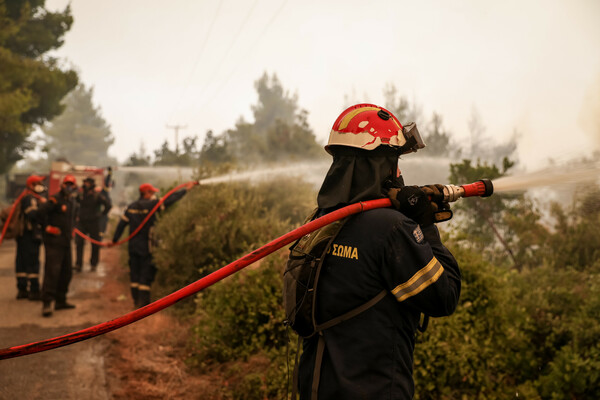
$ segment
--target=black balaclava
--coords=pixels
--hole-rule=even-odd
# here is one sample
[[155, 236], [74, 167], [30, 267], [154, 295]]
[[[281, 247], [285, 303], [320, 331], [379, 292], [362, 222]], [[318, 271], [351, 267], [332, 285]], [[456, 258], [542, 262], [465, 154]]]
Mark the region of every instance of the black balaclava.
[[330, 210], [361, 201], [376, 199], [385, 197], [388, 190], [393, 187], [404, 187], [403, 176], [396, 176], [399, 153], [398, 149], [388, 146], [380, 146], [373, 150], [366, 150], [342, 146], [330, 146], [330, 150], [333, 155], [333, 162], [319, 191], [317, 199], [318, 207], [323, 210]]

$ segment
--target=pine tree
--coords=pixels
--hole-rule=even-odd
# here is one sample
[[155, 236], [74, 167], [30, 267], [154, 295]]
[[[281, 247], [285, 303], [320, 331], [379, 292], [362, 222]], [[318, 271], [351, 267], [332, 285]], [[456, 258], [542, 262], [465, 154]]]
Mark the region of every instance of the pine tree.
[[47, 51], [59, 48], [63, 43], [63, 36], [71, 27], [73, 21], [69, 5], [64, 11], [53, 13], [45, 9], [44, 0], [14, 0], [0, 2], [0, 173], [5, 173], [18, 161], [24, 157], [24, 153], [33, 148], [33, 143], [28, 138], [36, 126], [40, 126], [63, 111], [62, 98], [77, 85], [78, 77], [74, 71], [61, 69], [56, 59], [46, 56]]
[[100, 108], [94, 107], [92, 102], [93, 88], [87, 89], [82, 83], [66, 97], [65, 102], [66, 108], [63, 114], [52, 120], [48, 127], [42, 129], [47, 138], [47, 146], [48, 158], [52, 160], [61, 157], [75, 164], [94, 165], [98, 166], [111, 165], [115, 161], [107, 155], [108, 149], [114, 142], [109, 126], [101, 115]]

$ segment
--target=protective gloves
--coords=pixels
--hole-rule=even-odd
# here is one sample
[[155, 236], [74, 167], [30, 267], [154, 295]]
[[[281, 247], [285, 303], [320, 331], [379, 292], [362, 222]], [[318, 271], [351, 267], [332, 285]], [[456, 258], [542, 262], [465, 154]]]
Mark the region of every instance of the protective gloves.
[[450, 207], [448, 202], [444, 202], [444, 196], [443, 194], [444, 186], [440, 184], [436, 184], [432, 185], [428, 185], [421, 187], [432, 203], [434, 218], [435, 223], [447, 221], [453, 217], [453, 213]]
[[443, 185], [428, 185], [423, 187], [413, 186], [406, 186], [402, 188], [394, 188], [389, 190], [388, 195], [394, 207], [423, 227], [431, 226], [434, 223], [446, 221], [452, 218], [452, 212], [449, 207], [448, 203], [443, 202]]

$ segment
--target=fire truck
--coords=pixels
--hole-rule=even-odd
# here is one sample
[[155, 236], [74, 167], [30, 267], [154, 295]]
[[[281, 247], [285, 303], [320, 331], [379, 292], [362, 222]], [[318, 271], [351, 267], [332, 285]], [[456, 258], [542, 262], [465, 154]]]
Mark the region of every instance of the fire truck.
[[48, 194], [52, 195], [60, 191], [60, 186], [63, 179], [66, 175], [73, 175], [77, 182], [77, 186], [81, 187], [84, 179], [90, 177], [94, 179], [96, 186], [99, 190], [104, 187], [105, 169], [93, 166], [75, 165], [65, 161], [54, 161], [51, 165], [49, 176], [45, 182], [48, 188]]
[[[50, 171], [46, 173], [35, 173], [38, 175], [47, 177], [44, 183], [47, 187], [49, 196], [59, 192], [62, 180], [67, 175], [71, 175], [75, 176], [78, 186], [81, 187], [84, 179], [88, 177], [94, 178], [98, 190], [104, 188], [105, 182], [104, 182], [107, 171], [106, 169], [94, 166], [74, 165], [66, 161], [53, 161], [51, 165]], [[26, 179], [32, 174], [28, 173], [7, 174], [6, 185], [6, 201], [13, 202], [26, 187]]]

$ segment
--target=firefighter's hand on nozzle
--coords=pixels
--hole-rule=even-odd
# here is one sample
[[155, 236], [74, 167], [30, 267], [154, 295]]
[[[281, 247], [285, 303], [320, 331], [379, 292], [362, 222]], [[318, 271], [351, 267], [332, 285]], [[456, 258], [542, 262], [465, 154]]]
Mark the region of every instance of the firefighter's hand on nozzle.
[[433, 184], [420, 187], [432, 202], [434, 221], [435, 223], [447, 221], [451, 219], [453, 215], [448, 202], [444, 202], [444, 186], [440, 184]]
[[402, 188], [395, 188], [390, 190], [388, 194], [395, 208], [422, 226], [429, 226], [435, 223], [446, 221], [452, 218], [453, 214], [448, 203], [443, 201], [443, 185], [429, 185], [421, 187], [413, 186], [406, 186]]
[[388, 194], [395, 208], [396, 208], [406, 216], [413, 220], [423, 227], [432, 225], [435, 222], [434, 217], [434, 203], [429, 198], [425, 191], [417, 186], [406, 186], [402, 188], [394, 188], [389, 190]]
[[419, 187], [425, 192], [425, 193], [428, 197], [430, 201], [436, 203], [436, 204], [440, 204], [443, 202], [444, 198], [443, 192], [444, 188], [444, 186], [440, 184], [430, 184], [432, 185], [427, 185]]

